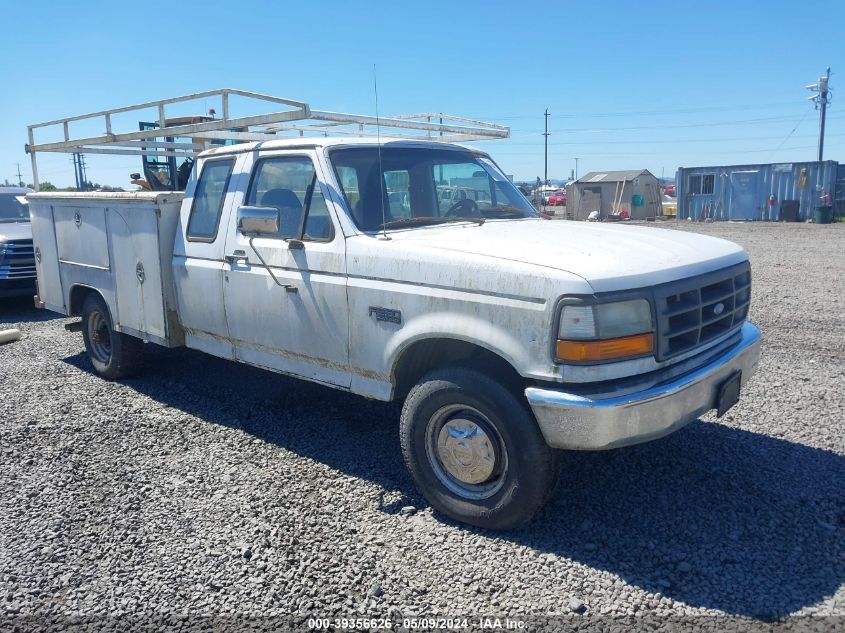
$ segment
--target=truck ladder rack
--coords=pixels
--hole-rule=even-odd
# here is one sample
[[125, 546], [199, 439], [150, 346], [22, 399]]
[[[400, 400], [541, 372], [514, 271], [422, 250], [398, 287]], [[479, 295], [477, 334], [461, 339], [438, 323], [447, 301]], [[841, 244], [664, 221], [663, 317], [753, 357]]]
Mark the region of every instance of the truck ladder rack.
[[[282, 138], [339, 135], [363, 137], [383, 136], [447, 142], [462, 142], [508, 138], [510, 130], [507, 126], [439, 113], [427, 113], [382, 117], [316, 110], [304, 102], [236, 89], [225, 88], [53, 120], [28, 126], [28, 143], [24, 149], [31, 155], [34, 188], [38, 191], [37, 152], [47, 152], [172, 157], [192, 157], [211, 146], [214, 141], [264, 141]], [[132, 112], [154, 110], [157, 127], [145, 130], [117, 131], [113, 129], [113, 116]], [[202, 100], [203, 111], [209, 99], [220, 105], [207, 111], [213, 116], [182, 117], [178, 123], [168, 119], [166, 106]], [[233, 96], [244, 99], [248, 108], [254, 109], [257, 104], [272, 104], [274, 110], [264, 114], [231, 117], [229, 98]], [[72, 123], [98, 121], [103, 124], [104, 132], [96, 136], [73, 138], [70, 128]], [[52, 128], [53, 133], [60, 125], [63, 141], [36, 143], [35, 129]], [[190, 142], [162, 141], [161, 138], [189, 138]]]

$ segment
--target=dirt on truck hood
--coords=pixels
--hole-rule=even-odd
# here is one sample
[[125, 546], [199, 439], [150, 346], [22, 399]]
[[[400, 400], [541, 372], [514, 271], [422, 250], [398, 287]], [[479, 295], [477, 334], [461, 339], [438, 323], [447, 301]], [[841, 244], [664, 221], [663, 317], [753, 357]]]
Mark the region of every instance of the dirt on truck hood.
[[651, 286], [732, 265], [746, 259], [745, 251], [733, 242], [683, 231], [621, 224], [534, 220], [528, 219], [513, 221], [488, 221], [481, 225], [450, 224], [392, 232], [390, 238], [398, 241], [417, 242], [426, 247], [474, 254], [551, 268], [575, 274], [588, 281], [596, 293]]

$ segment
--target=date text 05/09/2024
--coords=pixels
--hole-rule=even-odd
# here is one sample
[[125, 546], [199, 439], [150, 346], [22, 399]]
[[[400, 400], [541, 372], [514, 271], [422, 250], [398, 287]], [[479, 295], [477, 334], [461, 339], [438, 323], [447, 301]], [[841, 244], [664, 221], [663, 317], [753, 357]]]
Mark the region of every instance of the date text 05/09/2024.
[[398, 625], [407, 630], [459, 630], [463, 629], [506, 630], [525, 630], [525, 621], [508, 618], [491, 617], [471, 618], [423, 617], [407, 617], [402, 619], [384, 618], [309, 618], [308, 627], [312, 630], [371, 630], [376, 629], [391, 630]]

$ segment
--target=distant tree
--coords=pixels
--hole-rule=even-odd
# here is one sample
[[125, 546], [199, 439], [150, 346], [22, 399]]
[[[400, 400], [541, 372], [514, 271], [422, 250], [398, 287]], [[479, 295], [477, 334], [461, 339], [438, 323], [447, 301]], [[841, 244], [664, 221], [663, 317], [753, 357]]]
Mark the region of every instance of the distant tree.
[[47, 181], [40, 183], [39, 187], [40, 191], [57, 191], [58, 189], [57, 187], [48, 181]]

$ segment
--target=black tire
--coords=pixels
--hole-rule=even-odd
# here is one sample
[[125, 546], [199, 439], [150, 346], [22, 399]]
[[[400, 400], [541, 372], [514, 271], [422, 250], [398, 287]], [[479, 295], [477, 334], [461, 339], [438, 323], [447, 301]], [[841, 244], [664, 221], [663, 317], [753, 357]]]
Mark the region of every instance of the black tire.
[[114, 331], [109, 310], [103, 298], [98, 293], [92, 293], [84, 301], [82, 311], [82, 330], [85, 347], [91, 362], [97, 374], [108, 380], [115, 380], [135, 374], [141, 369], [143, 358], [143, 343], [140, 339]]
[[[555, 486], [558, 474], [558, 454], [546, 444], [536, 422], [526, 406], [512, 391], [480, 372], [462, 367], [431, 371], [411, 390], [404, 404], [400, 425], [400, 441], [406, 465], [421, 492], [435, 509], [456, 520], [486, 529], [508, 530], [527, 522], [542, 508]], [[477, 479], [485, 476], [489, 478], [476, 483], [460, 480]], [[461, 471], [467, 461], [472, 462], [472, 467]], [[460, 470], [459, 478], [455, 478], [454, 470]]]

